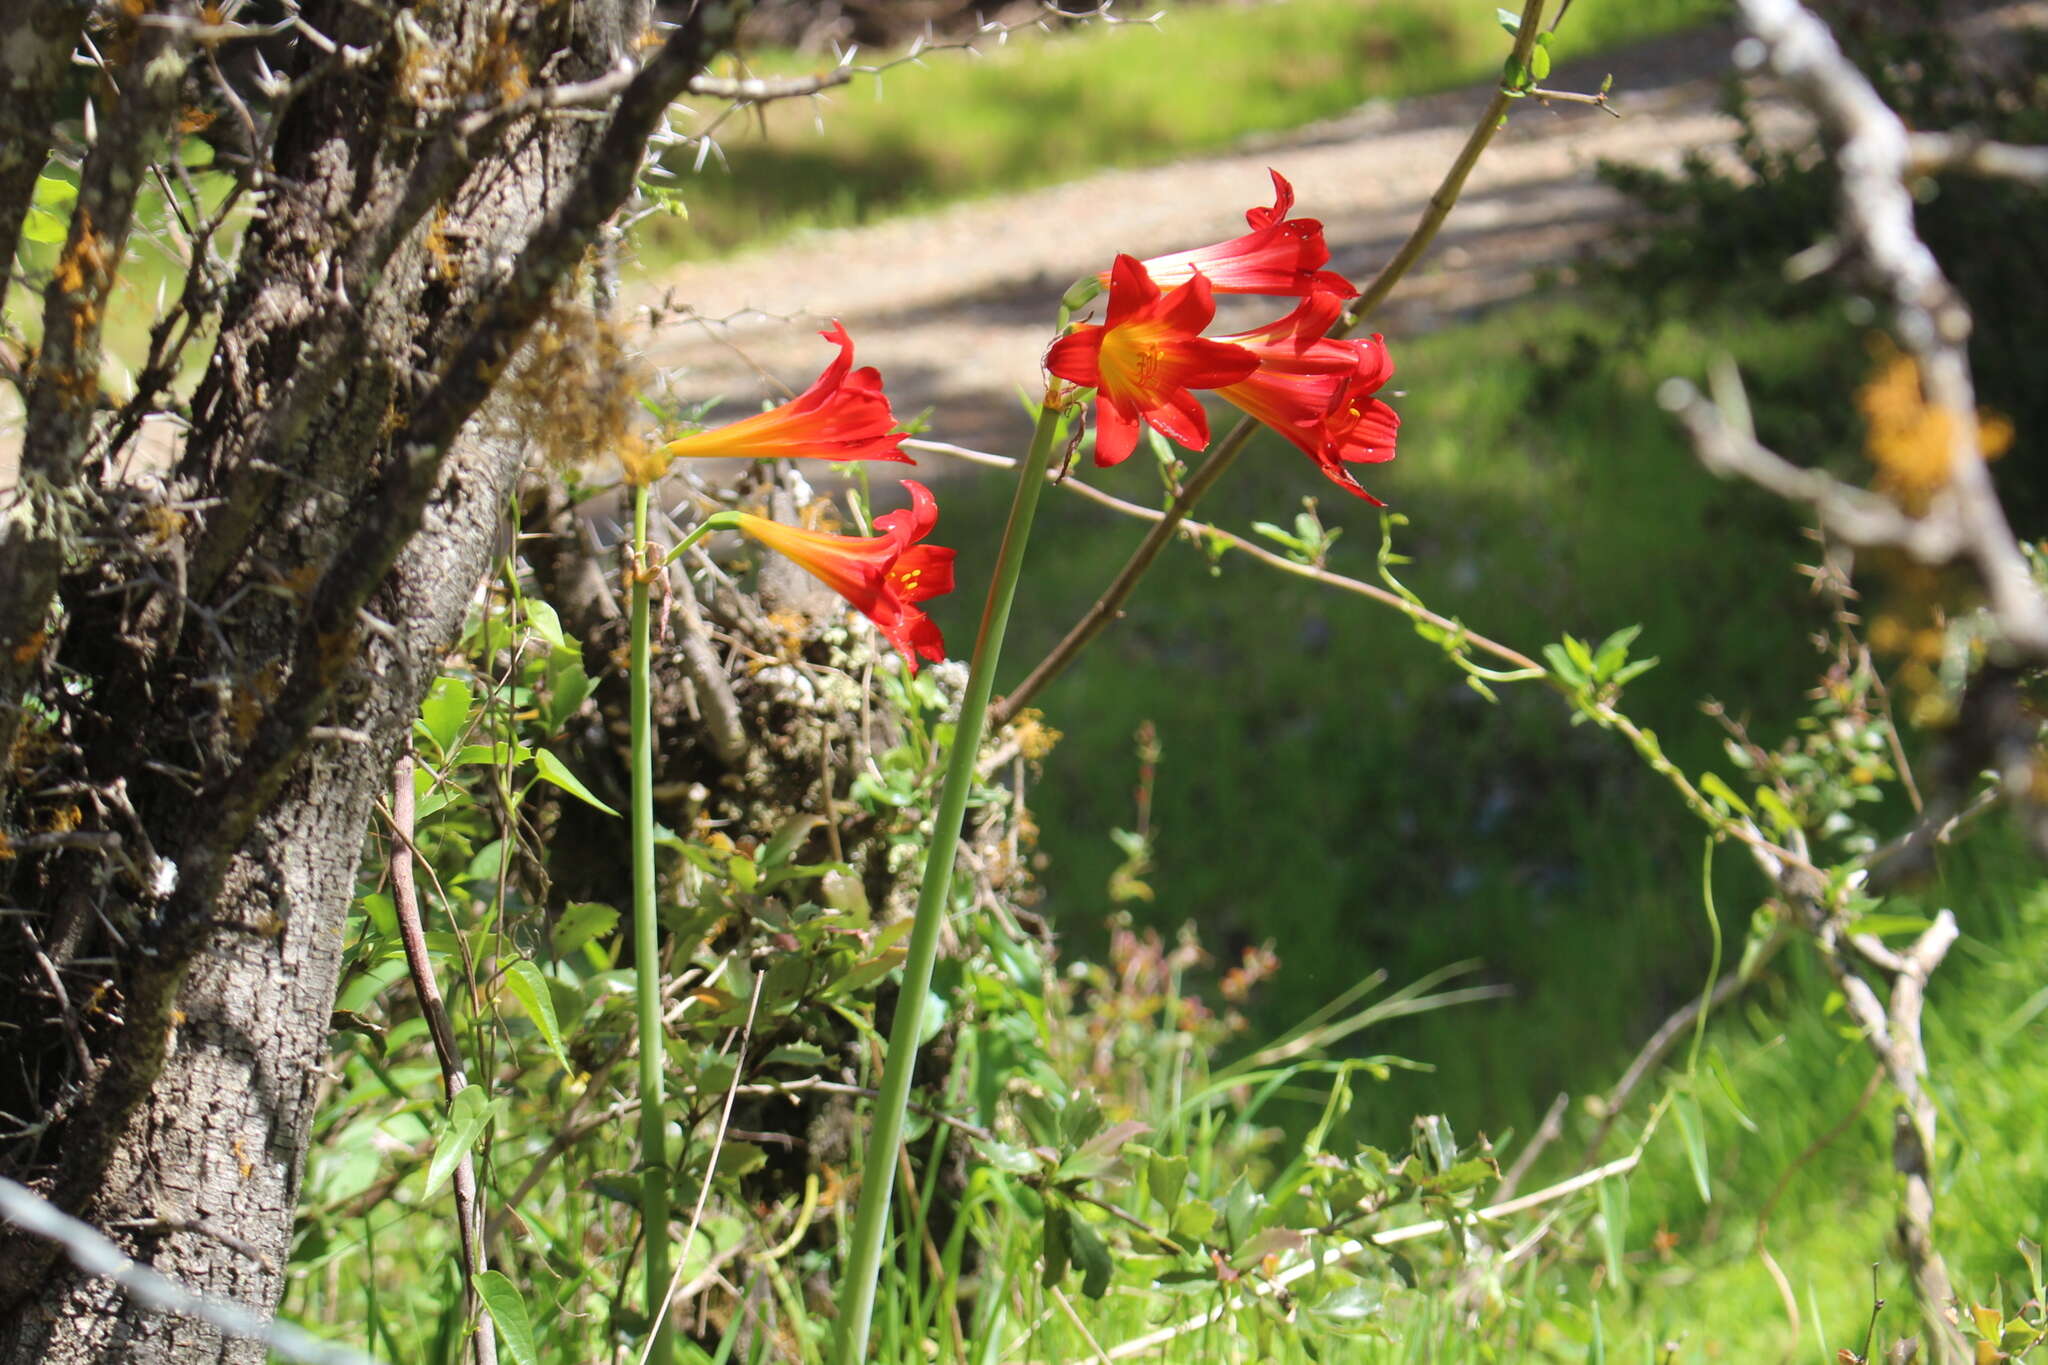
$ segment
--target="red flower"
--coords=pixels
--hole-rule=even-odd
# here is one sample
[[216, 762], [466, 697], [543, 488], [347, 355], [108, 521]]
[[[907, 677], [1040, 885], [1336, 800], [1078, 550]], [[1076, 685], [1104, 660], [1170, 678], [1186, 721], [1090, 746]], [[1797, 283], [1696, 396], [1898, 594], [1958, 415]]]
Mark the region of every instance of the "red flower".
[[875, 526], [882, 534], [870, 537], [839, 535], [801, 529], [749, 514], [739, 514], [734, 521], [741, 532], [790, 559], [830, 587], [870, 619], [901, 652], [914, 673], [919, 656], [937, 662], [946, 658], [939, 628], [914, 604], [953, 590], [953, 549], [916, 543], [932, 531], [937, 519], [936, 502], [927, 488], [916, 481], [903, 480], [912, 500], [911, 507], [876, 517]]
[[797, 398], [774, 409], [669, 442], [664, 448], [670, 457], [817, 458], [836, 460], [881, 460], [915, 463], [899, 449], [906, 434], [893, 431], [895, 422], [878, 371], [871, 367], [852, 370], [853, 344], [843, 326], [837, 322], [819, 335], [841, 347], [839, 355], [809, 388]]
[[1277, 432], [1306, 453], [1333, 482], [1375, 505], [1384, 505], [1360, 486], [1344, 465], [1353, 462], [1383, 462], [1394, 458], [1399, 418], [1390, 407], [1373, 396], [1392, 376], [1393, 366], [1380, 334], [1365, 340], [1332, 339], [1325, 334], [1342, 309], [1342, 296], [1318, 290], [1286, 317], [1249, 332], [1222, 339], [1255, 354], [1261, 367], [1245, 380], [1218, 388], [1218, 395]]
[[1098, 390], [1096, 463], [1113, 466], [1131, 454], [1144, 422], [1190, 450], [1204, 450], [1209, 440], [1207, 417], [1192, 388], [1214, 388], [1247, 378], [1259, 362], [1248, 350], [1198, 335], [1215, 315], [1210, 283], [1199, 273], [1165, 294], [1133, 257], [1119, 255], [1113, 268], [1105, 323], [1080, 326], [1053, 342], [1043, 362], [1052, 375]]
[[[1323, 289], [1346, 299], [1358, 292], [1342, 275], [1321, 268], [1331, 259], [1320, 220], [1310, 218], [1286, 219], [1295, 197], [1290, 185], [1277, 171], [1270, 171], [1275, 189], [1275, 202], [1270, 208], [1252, 208], [1245, 217], [1254, 231], [1222, 243], [1147, 260], [1142, 265], [1162, 288], [1183, 283], [1199, 272], [1217, 292], [1304, 296]], [[1106, 271], [1097, 278], [1108, 284], [1112, 275]]]

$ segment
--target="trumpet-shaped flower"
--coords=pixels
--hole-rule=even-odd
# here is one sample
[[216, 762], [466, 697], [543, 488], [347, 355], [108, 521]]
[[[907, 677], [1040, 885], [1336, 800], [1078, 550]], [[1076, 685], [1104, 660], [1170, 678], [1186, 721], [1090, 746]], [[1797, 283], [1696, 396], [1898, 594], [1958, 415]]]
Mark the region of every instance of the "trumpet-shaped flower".
[[927, 488], [916, 481], [904, 480], [912, 506], [874, 519], [879, 535], [869, 537], [841, 535], [807, 530], [749, 514], [737, 514], [732, 522], [742, 533], [791, 560], [831, 588], [871, 620], [903, 655], [914, 673], [919, 656], [938, 663], [946, 657], [939, 628], [915, 604], [953, 590], [955, 550], [917, 543], [933, 529], [937, 519], [937, 504]]
[[[1319, 219], [1285, 217], [1295, 201], [1290, 183], [1276, 171], [1270, 171], [1276, 196], [1271, 207], [1255, 207], [1246, 213], [1252, 232], [1221, 243], [1143, 261], [1146, 271], [1161, 287], [1173, 287], [1200, 273], [1216, 292], [1301, 296], [1324, 290], [1346, 299], [1358, 292], [1341, 274], [1321, 268], [1331, 259]], [[1097, 279], [1110, 284], [1111, 272], [1103, 272]]]
[[839, 346], [841, 352], [804, 393], [777, 408], [668, 442], [664, 448], [671, 458], [737, 457], [742, 458], [818, 458], [834, 460], [881, 460], [914, 463], [899, 447], [906, 434], [893, 430], [895, 423], [878, 371], [871, 367], [852, 369], [853, 344], [844, 327], [836, 321], [821, 336]]
[[1250, 352], [1260, 360], [1259, 369], [1245, 379], [1217, 389], [1218, 395], [1266, 425], [1305, 452], [1333, 482], [1375, 505], [1383, 505], [1357, 482], [1344, 465], [1357, 462], [1383, 462], [1394, 458], [1399, 416], [1375, 395], [1393, 374], [1393, 365], [1380, 334], [1365, 340], [1336, 339], [1324, 335], [1342, 310], [1342, 296], [1317, 290], [1289, 315], [1253, 331], [1221, 338]]
[[1257, 357], [1241, 347], [1198, 335], [1214, 316], [1214, 299], [1207, 279], [1198, 273], [1166, 293], [1134, 258], [1120, 254], [1113, 268], [1105, 323], [1082, 325], [1053, 342], [1043, 363], [1053, 375], [1098, 390], [1096, 463], [1107, 467], [1128, 457], [1145, 422], [1189, 450], [1205, 449], [1210, 438], [1206, 415], [1192, 389], [1217, 387], [1245, 379], [1258, 367]]

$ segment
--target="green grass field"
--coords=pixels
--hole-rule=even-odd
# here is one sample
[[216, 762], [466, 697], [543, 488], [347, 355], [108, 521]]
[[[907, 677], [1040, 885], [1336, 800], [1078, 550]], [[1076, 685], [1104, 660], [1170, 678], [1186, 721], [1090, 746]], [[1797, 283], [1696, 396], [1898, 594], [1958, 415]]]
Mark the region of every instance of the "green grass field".
[[[688, 218], [652, 218], [641, 231], [651, 266], [774, 241], [792, 230], [852, 224], [960, 198], [1063, 181], [1103, 167], [1152, 164], [1229, 146], [1249, 134], [1297, 127], [1377, 99], [1394, 99], [1484, 79], [1498, 68], [1506, 43], [1490, 2], [1442, 5], [1423, 0], [1291, 0], [1287, 3], [1137, 6], [1133, 13], [1163, 12], [1158, 24], [1094, 25], [1048, 38], [1027, 32], [979, 56], [943, 51], [838, 89], [817, 104], [798, 99], [750, 111], [718, 130], [722, 157], [693, 172], [694, 150], [672, 159]], [[1569, 15], [1556, 43], [1560, 55], [1583, 53], [1674, 29], [1722, 11], [1716, 0], [1639, 0], [1581, 5]], [[819, 68], [783, 53], [750, 54], [743, 70], [788, 75]], [[862, 64], [887, 62], [887, 54], [862, 54]]]
[[[1365, 1044], [1432, 1065], [1365, 1091], [1351, 1116], [1359, 1138], [1399, 1147], [1413, 1113], [1447, 1112], [1460, 1132], [1527, 1133], [1554, 1094], [1604, 1091], [1657, 1022], [1701, 988], [1707, 957], [1698, 825], [1616, 736], [1574, 726], [1549, 692], [1511, 689], [1489, 706], [1393, 612], [1226, 556], [1215, 575], [1194, 547], [1175, 549], [1119, 622], [1043, 700], [1049, 723], [1066, 733], [1032, 799], [1043, 825], [1048, 910], [1079, 956], [1093, 955], [1119, 853], [1107, 831], [1132, 825], [1133, 731], [1150, 720], [1164, 749], [1154, 803], [1157, 900], [1136, 913], [1167, 928], [1193, 918], [1212, 948], [1272, 940], [1286, 966], [1256, 1023], [1273, 1030], [1377, 968], [1401, 982], [1460, 959], [1481, 962], [1471, 980], [1511, 986], [1512, 998], [1397, 1021]], [[1657, 382], [1729, 353], [1743, 367], [1766, 439], [1819, 457], [1853, 450], [1859, 428], [1848, 400], [1865, 358], [1848, 326], [1825, 318], [1766, 324], [1742, 313], [1649, 324], [1593, 299], [1529, 304], [1452, 331], [1393, 343], [1401, 369], [1402, 453], [1367, 483], [1413, 521], [1396, 543], [1417, 558], [1406, 577], [1434, 607], [1528, 653], [1566, 629], [1585, 637], [1640, 622], [1638, 652], [1662, 659], [1623, 699], [1688, 772], [1720, 763], [1721, 733], [1697, 706], [1714, 696], [1774, 743], [1822, 664], [1807, 639], [1825, 620], [1793, 566], [1813, 548], [1780, 505], [1704, 474], [1652, 399]], [[1857, 1343], [1890, 1216], [1889, 1107], [1879, 1099], [1825, 1151], [1785, 1174], [1809, 1143], [1849, 1113], [1871, 1070], [1866, 1047], [1822, 1014], [1828, 983], [1802, 945], [1768, 983], [1717, 1021], [1708, 1038], [1755, 1133], [1717, 1085], [1704, 1085], [1715, 1202], [1703, 1202], [1668, 1126], [1631, 1186], [1625, 1282], [1599, 1290], [1605, 1343], [1635, 1360], [1666, 1339], [1688, 1343], [1675, 1360], [1820, 1359], [1816, 1304], [1834, 1347]], [[1967, 932], [1938, 983], [1929, 1027], [1954, 1147], [1943, 1215], [1961, 1281], [1982, 1299], [2023, 1270], [2010, 1247], [2040, 1203], [2044, 1163], [2023, 1096], [2041, 1005], [2023, 947], [2048, 917], [2035, 866], [1994, 837], [1922, 893], [1928, 908], [1953, 905]], [[1055, 498], [1042, 516], [1008, 657], [1019, 677], [1109, 579], [1143, 529], [1074, 498]], [[1327, 486], [1286, 446], [1252, 449], [1202, 514], [1241, 532], [1255, 519], [1286, 523], [1307, 494], [1343, 533], [1329, 567], [1371, 578], [1378, 518]], [[1007, 491], [999, 478], [953, 488], [945, 512], [966, 583], [984, 572]], [[1591, 1290], [1577, 1273], [1555, 1275], [1535, 1307], [1561, 1359], [1585, 1359]], [[1714, 872], [1719, 911], [1734, 954], [1762, 886], [1741, 858], [1723, 851]], [[1753, 1249], [1757, 1216], [1784, 1175], [1768, 1243], [1796, 1288], [1804, 1324], [1794, 1356], [1778, 1294]], [[1139, 501], [1158, 496], [1143, 457], [1089, 476]], [[1579, 1104], [1545, 1168], [1568, 1175], [1594, 1121]], [[1315, 1097], [1306, 1094], [1266, 1119], [1306, 1124]], [[1896, 1304], [1911, 1298], [1889, 1261], [1881, 1285]], [[964, 635], [972, 603], [954, 602], [944, 625]], [[1634, 1121], [1620, 1126], [1608, 1153], [1628, 1150]]]

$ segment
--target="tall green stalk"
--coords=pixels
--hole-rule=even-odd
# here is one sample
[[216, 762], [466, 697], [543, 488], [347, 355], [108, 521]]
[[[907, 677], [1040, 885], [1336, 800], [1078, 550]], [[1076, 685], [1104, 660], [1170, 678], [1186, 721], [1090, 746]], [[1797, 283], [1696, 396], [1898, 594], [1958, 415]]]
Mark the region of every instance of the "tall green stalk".
[[630, 564], [630, 741], [634, 943], [639, 1052], [641, 1167], [641, 1205], [645, 1243], [645, 1303], [653, 1338], [647, 1360], [653, 1365], [669, 1365], [673, 1358], [672, 1335], [667, 1324], [666, 1301], [670, 1277], [670, 1179], [665, 1147], [664, 1065], [666, 1052], [661, 1005], [661, 979], [655, 878], [649, 597], [648, 488], [642, 484], [634, 488], [633, 555]]
[[862, 1187], [840, 1301], [838, 1355], [839, 1365], [860, 1365], [866, 1355], [899, 1146], [942, 920], [949, 902], [959, 835], [972, 786], [993, 680], [1034, 516], [1056, 439], [1060, 410], [1049, 392], [1023, 464], [972, 656], [969, 674], [937, 809], [863, 1170]]

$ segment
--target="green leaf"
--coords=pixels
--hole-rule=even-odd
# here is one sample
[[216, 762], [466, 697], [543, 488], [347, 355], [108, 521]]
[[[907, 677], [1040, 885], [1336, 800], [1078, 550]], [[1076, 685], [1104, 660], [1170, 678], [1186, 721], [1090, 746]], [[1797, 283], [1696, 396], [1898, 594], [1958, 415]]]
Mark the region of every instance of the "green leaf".
[[1695, 1182], [1704, 1203], [1711, 1203], [1712, 1198], [1704, 1134], [1704, 1124], [1698, 1101], [1690, 1094], [1674, 1095], [1673, 1111], [1678, 1123], [1681, 1140]]
[[532, 757], [532, 752], [524, 744], [511, 744], [502, 741], [494, 743], [466, 745], [456, 753], [451, 761], [453, 767], [477, 764], [498, 767], [525, 762]]
[[433, 741], [439, 754], [445, 754], [451, 749], [461, 732], [473, 706], [474, 697], [469, 685], [461, 678], [445, 675], [435, 680], [421, 705], [420, 726]]
[[550, 936], [552, 946], [556, 954], [566, 956], [590, 941], [610, 935], [617, 926], [620, 916], [616, 908], [598, 903], [571, 903], [557, 920]]
[[1257, 1228], [1259, 1217], [1265, 1206], [1264, 1196], [1250, 1183], [1247, 1176], [1241, 1173], [1226, 1193], [1222, 1212], [1226, 1231], [1233, 1246], [1239, 1246], [1248, 1241]]
[[1518, 12], [1503, 8], [1497, 8], [1496, 13], [1498, 22], [1505, 31], [1512, 36], [1518, 36], [1521, 20]]
[[600, 800], [549, 750], [542, 749], [534, 752], [533, 756], [540, 778], [566, 791], [599, 810], [616, 818], [620, 814]]
[[482, 1087], [472, 1085], [457, 1094], [449, 1107], [449, 1118], [428, 1165], [422, 1198], [431, 1197], [454, 1170], [463, 1155], [469, 1152], [491, 1118], [491, 1107]]
[[572, 648], [563, 632], [558, 614], [551, 604], [539, 598], [525, 598], [522, 603], [527, 619], [528, 626], [554, 649], [558, 651]]
[[1540, 81], [1549, 76], [1551, 68], [1551, 60], [1548, 48], [1540, 43], [1530, 53], [1530, 74], [1534, 80]]
[[68, 233], [65, 219], [32, 204], [28, 210], [21, 228], [21, 235], [29, 241], [45, 244], [55, 244], [63, 241]]
[[507, 1276], [497, 1270], [484, 1270], [473, 1277], [474, 1290], [492, 1316], [500, 1343], [516, 1365], [539, 1365], [531, 1323], [523, 1298]]
[[1155, 1152], [1148, 1161], [1147, 1176], [1149, 1192], [1171, 1218], [1184, 1195], [1189, 1169], [1189, 1161], [1185, 1155], [1171, 1157]]
[[530, 961], [518, 960], [506, 964], [506, 986], [538, 1029], [543, 1041], [566, 1070], [572, 1069], [564, 1047], [547, 979], [538, 966]]
[[[1632, 625], [1613, 632], [1605, 639], [1594, 653], [1592, 672], [1598, 677], [1604, 678], [1610, 675], [1626, 660], [1628, 650], [1643, 628], [1639, 625]], [[1548, 71], [1538, 71], [1539, 78]]]
[[1091, 1225], [1077, 1213], [1071, 1217], [1067, 1230], [1067, 1235], [1073, 1263], [1082, 1273], [1082, 1292], [1087, 1298], [1100, 1300], [1107, 1293], [1112, 1273], [1112, 1264], [1107, 1245]]
[[800, 813], [784, 820], [760, 851], [758, 863], [761, 868], [774, 868], [786, 863], [807, 840], [812, 831], [825, 823], [824, 817], [810, 813]]
[[549, 697], [548, 716], [551, 730], [558, 731], [576, 714], [594, 689], [594, 684], [584, 669], [580, 651], [558, 651], [550, 660], [547, 671]]
[[1717, 800], [1745, 816], [1752, 815], [1750, 806], [1717, 774], [1710, 771], [1702, 774], [1697, 782], [1701, 791], [1711, 799]]
[[1596, 1188], [1597, 1200], [1601, 1215], [1601, 1241], [1609, 1282], [1618, 1286], [1622, 1281], [1628, 1204], [1628, 1190], [1625, 1181], [1615, 1176], [1600, 1181]]
[[1065, 1275], [1069, 1263], [1071, 1246], [1069, 1235], [1073, 1220], [1071, 1213], [1063, 1203], [1048, 1201], [1045, 1210], [1043, 1226], [1043, 1264], [1040, 1283], [1049, 1289], [1057, 1287]]
[[1542, 652], [1552, 673], [1571, 687], [1582, 688], [1587, 684], [1588, 678], [1578, 667], [1564, 648], [1554, 643], [1543, 645]]

